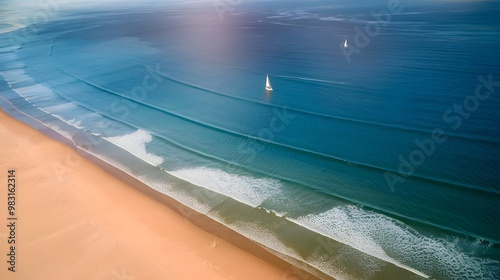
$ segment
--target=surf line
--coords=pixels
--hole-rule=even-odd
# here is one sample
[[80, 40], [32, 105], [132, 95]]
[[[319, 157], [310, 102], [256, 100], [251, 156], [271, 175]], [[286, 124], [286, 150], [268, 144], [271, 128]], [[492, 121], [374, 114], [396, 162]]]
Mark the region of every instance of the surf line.
[[[297, 219], [287, 217], [284, 218], [289, 221], [305, 228], [311, 231], [319, 234], [323, 236], [334, 240], [358, 251], [373, 257], [392, 264], [396, 266], [411, 272], [424, 278], [430, 278], [430, 276], [416, 269], [404, 264], [393, 258], [389, 256], [382, 256], [361, 250], [361, 249], [346, 241], [341, 238], [336, 238], [333, 236], [307, 225], [307, 224], [302, 222]], [[320, 242], [320, 246], [325, 245]]]

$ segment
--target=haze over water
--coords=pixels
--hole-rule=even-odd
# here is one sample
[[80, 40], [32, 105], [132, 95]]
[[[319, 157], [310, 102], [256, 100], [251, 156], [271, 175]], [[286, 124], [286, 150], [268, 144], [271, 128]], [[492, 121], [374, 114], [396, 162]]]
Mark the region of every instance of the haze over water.
[[[311, 267], [339, 279], [496, 279], [500, 273], [500, 121], [500, 42], [499, 3], [491, 1], [356, 1], [235, 1], [230, 5], [224, 1], [120, 3], [55, 2], [53, 6], [40, 6], [35, 3], [8, 1], [0, 10], [0, 106], [19, 119], [33, 119], [70, 139], [79, 147], [121, 169], [155, 189], [245, 235], [290, 262]], [[271, 94], [263, 89], [268, 74], [274, 90]]]

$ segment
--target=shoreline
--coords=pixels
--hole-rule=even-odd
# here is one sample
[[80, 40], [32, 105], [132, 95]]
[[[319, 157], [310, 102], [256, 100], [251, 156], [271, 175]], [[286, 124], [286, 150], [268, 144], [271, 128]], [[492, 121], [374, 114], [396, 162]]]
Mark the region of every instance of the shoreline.
[[[120, 169], [109, 164], [84, 151], [73, 146], [70, 141], [48, 128], [35, 126], [36, 130], [31, 123], [27, 124], [14, 117], [4, 110], [11, 109], [20, 114], [14, 107], [0, 109], [0, 119], [9, 126], [15, 125], [17, 130], [25, 132], [15, 136], [21, 138], [27, 138], [25, 134], [34, 135], [43, 143], [59, 146], [59, 150], [66, 150], [65, 159], [60, 159], [64, 162], [69, 156], [73, 160], [82, 161], [75, 169], [79, 169], [80, 165], [89, 166], [102, 172], [99, 176], [111, 177], [105, 180], [114, 180], [116, 185], [121, 187], [114, 186], [115, 189], [128, 188], [126, 192], [138, 192], [127, 198], [133, 200], [137, 197], [150, 203], [155, 203], [156, 207], [168, 212], [182, 225], [188, 224], [194, 228], [197, 236], [204, 235], [211, 236], [211, 249], [216, 252], [221, 247], [230, 247], [233, 251], [222, 258], [210, 261], [205, 259], [205, 265], [211, 268], [208, 273], [216, 274], [222, 271], [224, 276], [211, 279], [315, 279], [319, 278], [292, 265], [273, 254], [251, 240], [214, 220], [189, 208], [169, 197], [156, 191]], [[235, 272], [234, 259], [247, 258], [252, 261], [244, 263], [244, 270], [239, 263], [241, 271]], [[314, 272], [323, 279], [333, 279], [318, 271]], [[257, 276], [247, 272], [246, 270], [266, 274]], [[163, 221], [161, 227], [168, 227], [170, 223]], [[0, 268], [0, 276], [7, 270]], [[24, 225], [22, 232], [26, 231], [29, 226]], [[1, 133], [5, 135], [4, 128], [0, 126]], [[154, 219], [148, 217], [149, 222], [153, 223]], [[25, 242], [19, 242], [22, 249]], [[42, 239], [47, 237], [42, 235], [37, 237]], [[186, 242], [185, 246], [189, 246], [190, 242]], [[65, 166], [59, 166], [63, 171]], [[177, 252], [182, 255], [187, 252]], [[84, 188], [91, 188], [87, 184]], [[249, 266], [256, 266], [251, 270]], [[2, 164], [1, 169], [6, 169]], [[128, 205], [120, 205], [125, 208]], [[226, 270], [221, 268], [227, 266]], [[19, 177], [22, 179], [22, 172]]]

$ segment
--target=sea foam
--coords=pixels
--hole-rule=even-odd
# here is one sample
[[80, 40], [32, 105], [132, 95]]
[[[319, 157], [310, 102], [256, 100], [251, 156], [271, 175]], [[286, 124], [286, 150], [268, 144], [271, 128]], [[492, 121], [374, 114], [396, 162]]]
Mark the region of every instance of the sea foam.
[[139, 129], [133, 133], [121, 136], [109, 137], [104, 138], [113, 143], [126, 150], [135, 156], [155, 166], [157, 166], [163, 163], [163, 158], [153, 154], [147, 152], [146, 148], [146, 144], [152, 141], [152, 135], [144, 130]]
[[294, 222], [365, 253], [396, 265], [428, 279], [428, 274], [448, 279], [459, 279], [464, 275], [468, 275], [467, 279], [494, 279], [500, 263], [496, 261], [476, 258], [466, 254], [452, 242], [438, 238], [425, 236], [401, 222], [386, 216], [366, 210], [354, 205], [333, 208], [321, 214], [310, 214], [294, 219], [286, 218]]
[[169, 184], [163, 180], [152, 179], [146, 176], [138, 176], [137, 179], [149, 186], [155, 190], [168, 196], [172, 198], [178, 202], [202, 214], [207, 215], [211, 209], [211, 205], [206, 204], [187, 194], [179, 190], [177, 190]]
[[253, 207], [259, 206], [268, 198], [279, 194], [283, 184], [278, 179], [260, 178], [256, 178], [248, 176], [233, 174], [217, 169], [206, 167], [197, 167], [195, 168], [187, 168], [169, 172], [171, 174], [179, 178], [201, 187], [205, 188], [230, 197]]

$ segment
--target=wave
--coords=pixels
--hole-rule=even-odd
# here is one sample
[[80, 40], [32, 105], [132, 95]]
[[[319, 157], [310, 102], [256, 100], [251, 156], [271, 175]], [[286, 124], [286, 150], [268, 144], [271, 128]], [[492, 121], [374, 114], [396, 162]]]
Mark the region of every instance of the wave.
[[[265, 200], [274, 197], [280, 193], [282, 182], [287, 182], [310, 189], [312, 189], [327, 196], [331, 196], [342, 199], [351, 203], [358, 203], [364, 205], [369, 208], [394, 217], [398, 217], [409, 221], [413, 221], [421, 224], [460, 234], [464, 234], [457, 230], [416, 218], [403, 215], [399, 213], [388, 211], [372, 205], [368, 205], [358, 200], [337, 194], [333, 194], [320, 189], [316, 189], [305, 183], [282, 177], [276, 174], [272, 174], [233, 162], [189, 148], [182, 144], [151, 132], [151, 134], [177, 147], [209, 159], [236, 166], [249, 171], [269, 177], [270, 178], [259, 179], [235, 174], [231, 174], [217, 169], [206, 167], [187, 168], [176, 170], [168, 170], [161, 168], [160, 169], [169, 174], [177, 178], [208, 190], [225, 195], [247, 205], [254, 207], [261, 208], [268, 212], [280, 217], [287, 216], [286, 212], [277, 212], [272, 209], [270, 211], [261, 205]], [[155, 165], [146, 161], [148, 164]]]
[[[426, 239], [415, 231], [402, 223], [379, 214], [371, 213], [355, 206], [334, 208], [325, 214], [316, 215], [312, 214], [298, 219], [285, 218], [296, 224], [335, 240], [363, 253], [393, 264], [419, 276], [429, 278], [426, 273], [402, 263], [386, 254], [382, 247], [390, 248], [397, 240], [392, 240], [393, 242], [383, 242], [370, 236], [373, 232], [378, 233], [378, 237], [390, 235], [390, 239], [402, 236], [402, 233], [407, 233], [417, 238]], [[168, 172], [175, 176], [194, 184], [228, 196], [246, 204], [255, 204], [262, 203], [267, 197], [278, 195], [271, 192], [263, 196], [261, 192], [257, 193], [257, 201], [253, 203], [248, 203], [248, 198], [255, 193], [256, 189], [251, 185], [258, 180], [237, 176], [214, 169], [203, 167], [193, 169]], [[282, 254], [299, 260], [303, 259], [293, 250], [289, 248], [270, 231], [257, 225], [237, 221], [228, 226], [251, 239]], [[314, 264], [314, 258], [307, 262], [314, 267], [326, 273], [338, 276], [342, 274], [338, 271], [330, 271], [331, 269], [322, 268], [320, 264]], [[405, 242], [404, 245], [396, 244], [395, 254], [413, 253], [413, 248], [408, 249]], [[232, 184], [238, 185], [237, 194], [231, 190], [225, 189]], [[469, 267], [457, 272], [457, 275], [462, 275], [463, 271], [474, 267], [475, 263], [469, 263]], [[454, 261], [444, 256], [436, 259], [442, 261]], [[247, 192], [241, 200], [241, 190]], [[212, 216], [221, 223], [225, 221]], [[316, 229], [326, 227], [326, 230], [322, 231]], [[485, 272], [480, 276], [492, 275]], [[217, 185], [219, 180], [225, 183]], [[376, 230], [369, 230], [372, 225]], [[387, 232], [393, 229], [397, 232]], [[411, 255], [405, 257], [411, 260]], [[335, 227], [329, 226], [333, 222]], [[483, 263], [490, 263], [486, 259]], [[261, 183], [257, 183], [261, 189]], [[269, 190], [266, 185], [265, 191]], [[463, 261], [468, 262], [468, 258]], [[347, 276], [340, 277], [345, 279]]]
[[[326, 192], [320, 189], [315, 188], [309, 184], [286, 178], [278, 176], [275, 174], [270, 174], [261, 170], [257, 170], [254, 168], [248, 166], [244, 166], [210, 154], [205, 153], [205, 152], [193, 149], [174, 140], [169, 138], [167, 138], [163, 135], [159, 135], [155, 133], [150, 133], [153, 135], [173, 145], [203, 157], [208, 158], [233, 165], [239, 166], [245, 169], [276, 178], [300, 185], [310, 189], [321, 192], [327, 195], [343, 199], [350, 202], [355, 203], [366, 204], [351, 197], [347, 197], [340, 195], [337, 193]], [[458, 233], [463, 234], [462, 232], [454, 229], [446, 228], [437, 224], [427, 221], [410, 217], [371, 205], [366, 205], [373, 209], [379, 211], [379, 212], [388, 214], [392, 216], [410, 220], [420, 223], [443, 229]], [[100, 112], [100, 116], [108, 118], [116, 122], [124, 124], [135, 129], [140, 129], [132, 124], [128, 123], [124, 123], [123, 120], [119, 120], [110, 116], [107, 116], [104, 112]], [[43, 111], [50, 115], [52, 112]], [[70, 122], [64, 121], [69, 124], [72, 125]], [[88, 109], [90, 111], [95, 114], [95, 112]], [[155, 163], [157, 159], [153, 159]], [[346, 163], [351, 164], [350, 161]], [[63, 121], [65, 119], [60, 119]]]
[[[350, 160], [335, 156], [289, 145], [249, 135], [235, 131], [194, 119], [188, 117], [181, 114], [172, 112], [163, 108], [149, 104], [145, 102], [135, 100], [123, 94], [115, 92], [94, 84], [66, 71], [67, 70], [61, 69], [73, 77], [95, 88], [123, 98], [136, 103], [161, 112], [204, 127], [240, 137], [286, 148], [291, 150], [337, 161], [345, 164], [358, 166], [376, 170], [380, 172], [391, 172], [395, 174], [399, 172], [395, 169], [389, 168], [361, 162]], [[467, 190], [483, 192], [494, 195], [500, 196], [500, 191], [493, 190], [461, 182], [449, 180], [442, 178], [413, 174], [412, 177], [418, 179], [440, 184], [444, 184], [452, 187], [456, 186]], [[204, 90], [205, 89], [190, 85], [190, 86]], [[283, 109], [292, 110], [282, 107]], [[177, 81], [178, 82], [184, 84], [183, 82]]]
[[[427, 136], [431, 135], [432, 131], [417, 128], [407, 127], [395, 124], [391, 124], [351, 118], [336, 116], [290, 107], [267, 103], [223, 93], [208, 89], [198, 85], [180, 80], [169, 76], [158, 73], [162, 77], [176, 83], [183, 85], [209, 93], [233, 99], [256, 104], [267, 107], [287, 110], [293, 113], [303, 114], [323, 118], [335, 120], [368, 125], [395, 130], [405, 131]], [[500, 143], [496, 140], [461, 134], [453, 131], [448, 131], [447, 134], [450, 137], [454, 137], [460, 139], [477, 141], [485, 143], [494, 144]], [[280, 75], [269, 75], [272, 77], [280, 77], [288, 79], [334, 84], [347, 84], [342, 82], [303, 77]]]
[[[220, 201], [215, 201], [212, 199], [209, 205], [208, 201], [201, 201], [196, 197], [187, 194], [181, 190], [175, 189], [163, 181], [153, 179], [147, 176], [135, 176], [138, 180], [159, 192], [165, 194], [191, 209], [192, 209], [199, 213], [204, 215], [209, 216], [209, 211], [213, 209], [213, 204], [217, 205], [220, 204]], [[162, 171], [168, 172], [162, 169]]]
[[[251, 177], [241, 177], [237, 175], [226, 173], [220, 170], [212, 169], [205, 167], [199, 168], [185, 169], [170, 171], [163, 169], [166, 173], [193, 184], [231, 197], [234, 195], [234, 199], [241, 202], [254, 207], [260, 207], [263, 201], [271, 196], [261, 196], [256, 199], [256, 194], [262, 194], [263, 187], [262, 183], [271, 182], [274, 186], [274, 193], [277, 193], [280, 187], [280, 182], [275, 179], [262, 180], [258, 187], [254, 193], [246, 193], [243, 191], [254, 188], [250, 187], [255, 183]], [[144, 144], [150, 141], [151, 134], [178, 147], [202, 156], [251, 170], [255, 172], [260, 172], [251, 168], [236, 164], [220, 158], [212, 156], [202, 152], [191, 149], [173, 140], [156, 135], [142, 132], [138, 129], [135, 133], [116, 137], [103, 137], [95, 133], [91, 133], [111, 143], [118, 142], [118, 146], [141, 160], [154, 166], [157, 159], [153, 154], [153, 160], [148, 160], [148, 153], [145, 149]], [[61, 135], [73, 142], [74, 146], [82, 148], [78, 144], [74, 142], [72, 135], [67, 133], [55, 126], [44, 124], [46, 126], [53, 129]], [[61, 121], [71, 126], [75, 126], [75, 121], [65, 121], [63, 117], [53, 115], [39, 108], [42, 111], [57, 118]], [[139, 146], [127, 144], [130, 137], [133, 142], [138, 142]], [[345, 197], [340, 198], [356, 203], [358, 202]], [[221, 186], [230, 187], [230, 191], [224, 190]], [[236, 188], [229, 184], [237, 181]], [[221, 174], [224, 180], [217, 179]], [[272, 176], [272, 174], [261, 173], [265, 175]], [[287, 213], [280, 213], [281, 217]], [[134, 127], [133, 125], [124, 123], [129, 126]], [[280, 179], [288, 181], [285, 177]], [[324, 193], [327, 195], [333, 195], [330, 193]], [[120, 145], [121, 142], [125, 142], [125, 144]], [[100, 118], [104, 116], [99, 114]], [[88, 132], [87, 128], [83, 130]], [[275, 175], [274, 178], [280, 178]], [[118, 122], [120, 120], [113, 120]], [[292, 182], [300, 184], [299, 182]]]
[[346, 19], [341, 17], [329, 16], [327, 17], [319, 17], [318, 19], [321, 21], [346, 21]]
[[[59, 126], [43, 122], [26, 113], [19, 108], [9, 100], [5, 98], [0, 96], [0, 99], [7, 103], [12, 108], [17, 112], [21, 114], [22, 116], [27, 118], [37, 124], [39, 124], [52, 130], [71, 142], [73, 146], [77, 147], [76, 143], [73, 138], [73, 135], [62, 129]], [[61, 117], [56, 115], [54, 117], [56, 118]], [[45, 112], [43, 113], [50, 114], [46, 112]]]
[[[349, 275], [349, 272], [343, 271], [337, 267], [334, 267], [328, 263], [326, 268], [324, 262], [315, 263], [315, 260], [310, 260], [306, 261], [295, 251], [284, 244], [283, 241], [276, 237], [273, 232], [261, 226], [246, 222], [236, 221], [234, 224], [228, 225], [230, 228], [263, 246], [269, 250], [270, 248], [274, 254], [287, 261], [300, 267], [302, 261], [324, 273], [331, 276], [335, 279], [344, 280], [352, 280], [356, 279]], [[217, 221], [222, 223], [223, 221], [217, 217], [214, 217]], [[293, 279], [300, 279], [295, 277]]]
[[251, 206], [255, 208], [261, 205], [268, 198], [279, 195], [283, 187], [280, 181], [276, 179], [264, 178], [256, 178], [228, 173], [217, 169], [206, 167], [199, 167], [195, 168], [188, 168], [168, 172], [172, 175], [197, 186], [225, 195], [243, 203]]
[[[227, 173], [223, 171], [211, 168], [202, 167], [166, 172], [182, 180], [187, 181], [197, 186], [211, 190], [241, 202], [246, 205], [255, 206], [261, 204], [268, 198], [283, 195], [280, 191], [281, 185], [277, 180], [265, 180]], [[324, 263], [313, 265], [314, 258], [306, 261], [293, 249], [287, 246], [284, 241], [279, 239], [272, 230], [266, 228], [256, 223], [245, 221], [237, 220], [228, 224], [224, 219], [224, 217], [210, 212], [205, 205], [200, 208], [204, 209], [203, 213], [215, 220], [231, 228], [237, 232], [258, 243], [265, 247], [277, 252], [290, 260], [305, 262], [313, 267], [338, 279], [355, 279], [332, 267], [324, 268]], [[198, 201], [191, 198], [186, 199], [184, 195], [182, 203], [191, 208], [191, 203], [201, 204]], [[258, 207], [255, 208], [262, 209], [273, 216], [281, 218], [282, 216], [276, 215], [271, 211]], [[163, 187], [157, 182], [156, 184], [165, 192], [167, 187]], [[167, 191], [170, 196], [171, 189]], [[179, 201], [176, 193], [175, 199]]]
[[[160, 76], [170, 81], [209, 93], [233, 99], [247, 102], [257, 104], [262, 106], [280, 109], [285, 109], [293, 113], [303, 114], [323, 118], [332, 119], [334, 120], [375, 126], [388, 129], [411, 132], [427, 136], [431, 135], [432, 131], [417, 128], [407, 127], [395, 124], [391, 124], [351, 118], [336, 116], [290, 107], [262, 102], [255, 100], [231, 95], [219, 92], [188, 82], [160, 73], [156, 73]], [[450, 137], [454, 137], [460, 139], [477, 141], [492, 144], [498, 144], [499, 142], [495, 140], [460, 134], [453, 131], [448, 131], [447, 134]], [[334, 84], [347, 84], [343, 82], [325, 80], [303, 77], [280, 75], [275, 74], [270, 77], [279, 77], [283, 78], [314, 82]], [[242, 70], [255, 74], [261, 74], [243, 69]], [[68, 73], [68, 74], [72, 75], [74, 74]]]
[[[388, 241], [382, 242], [370, 236], [371, 241], [362, 241], [366, 232], [370, 234], [377, 233], [385, 238], [396, 238], [402, 236], [408, 241], [397, 248], [411, 252], [414, 248], [406, 249], [409, 245], [418, 243], [402, 234], [408, 234], [413, 238], [422, 238], [413, 230], [396, 221], [376, 213], [369, 213], [354, 206], [335, 208], [323, 214], [312, 214], [294, 219], [286, 217], [290, 221], [331, 238], [352, 247], [357, 250], [393, 263], [398, 264], [395, 260], [387, 257], [377, 242], [384, 245], [393, 244], [398, 245], [396, 241]], [[268, 197], [279, 195], [280, 183], [276, 180], [263, 180], [231, 174], [213, 168], [202, 167], [166, 172], [181, 179], [199, 185], [200, 181], [204, 182], [207, 178], [213, 182], [208, 181], [208, 185], [202, 184], [201, 186], [215, 191], [244, 203], [254, 206], [261, 203]], [[295, 252], [290, 250], [271, 234], [264, 229], [236, 223], [230, 227], [266, 246], [292, 257], [300, 259]], [[199, 203], [193, 198], [174, 191], [162, 182], [152, 182], [150, 178], [139, 176], [139, 180], [159, 191], [173, 197], [178, 201], [191, 208], [203, 214], [207, 214], [210, 208]], [[139, 131], [120, 137], [110, 143], [134, 138], [136, 142], [143, 143], [148, 142], [151, 137], [148, 133]], [[487, 260], [477, 260], [471, 264], [469, 258], [463, 254], [457, 257], [460, 262], [455, 266], [463, 268], [455, 273], [464, 273], [463, 262], [470, 264], [466, 268], [472, 267], [479, 261], [483, 270], [487, 268], [486, 264], [492, 264]], [[85, 151], [95, 156], [133, 176], [132, 171], [102, 155], [86, 150]], [[121, 147], [143, 161], [143, 157], [132, 151], [138, 147], [133, 144], [131, 147]], [[48, 125], [67, 138], [71, 139], [71, 135], [55, 125]], [[422, 276], [426, 274], [410, 269], [407, 269]], [[389, 233], [380, 234], [382, 230], [392, 229]], [[269, 193], [268, 183], [274, 186]], [[487, 269], [482, 275], [490, 275]], [[450, 255], [461, 254], [460, 252], [454, 252]], [[399, 263], [399, 267], [408, 268]], [[458, 261], [451, 258], [450, 262]], [[82, 148], [75, 144], [76, 147]]]
[[[424, 237], [404, 224], [380, 214], [374, 213], [355, 206], [335, 207], [323, 213], [306, 215], [298, 218], [287, 218], [289, 221], [306, 226], [323, 235], [339, 239], [341, 243], [346, 244], [358, 250], [387, 259], [399, 266], [423, 276], [434, 268], [423, 267], [419, 264], [413, 266], [415, 262], [445, 264], [437, 271], [429, 274], [433, 276], [458, 278], [466, 276], [471, 279], [495, 275], [498, 270], [493, 271], [499, 262], [484, 260], [477, 260], [469, 255], [465, 255], [451, 244], [439, 239]], [[272, 196], [281, 195], [282, 181], [275, 179], [250, 177], [239, 174], [231, 174], [218, 169], [207, 167], [194, 167], [165, 172], [185, 181], [225, 195], [252, 207], [257, 207], [263, 204], [265, 200]], [[157, 166], [163, 163], [164, 159], [147, 151], [146, 147], [148, 143], [154, 142], [153, 137], [157, 137], [191, 152], [225, 162], [231, 162], [187, 146], [177, 142], [160, 133], [148, 132], [137, 127], [138, 125], [108, 115], [104, 111], [98, 116], [138, 129], [133, 132], [118, 136], [106, 137], [96, 134], [112, 144], [117, 146], [150, 165]], [[71, 119], [55, 113], [81, 107], [93, 112], [96, 111], [77, 103], [70, 102], [58, 105], [36, 107], [80, 130], [93, 129], [82, 124], [81, 116]], [[217, 130], [217, 127], [180, 114], [160, 108], [157, 110], [207, 128]], [[292, 255], [293, 251], [281, 246], [274, 236], [266, 237], [268, 232], [255, 234], [256, 238], [274, 244], [280, 250]], [[228, 97], [277, 108], [285, 108], [291, 111], [300, 112], [300, 110], [283, 107], [231, 96], [193, 85], [199, 89]], [[194, 198], [177, 194], [173, 196], [179, 197], [192, 208], [208, 213], [209, 209], [206, 205], [196, 205]], [[165, 192], [172, 190], [162, 182], [151, 182], [150, 177], [139, 177], [141, 181], [149, 181], [148, 185]], [[293, 149], [294, 152], [302, 152], [313, 155], [311, 151], [271, 141], [256, 140], [280, 147]], [[220, 127], [219, 131], [247, 139], [255, 139], [243, 134]], [[282, 78], [325, 83], [330, 81], [288, 76]], [[116, 91], [114, 94], [154, 109], [151, 104], [140, 103]], [[418, 255], [416, 260], [411, 259], [411, 250], [428, 253], [424, 256]], [[343, 158], [338, 158], [346, 164], [367, 167]], [[35, 91], [41, 88], [25, 87], [23, 91]], [[331, 159], [331, 155], [319, 153], [317, 156]], [[104, 86], [94, 85], [99, 90], [106, 90]], [[246, 227], [244, 232], [259, 230]], [[449, 262], [443, 262], [443, 256], [449, 258]], [[58, 126], [52, 125], [52, 129], [61, 130]], [[37, 103], [36, 97], [30, 96], [31, 100]], [[334, 116], [324, 115], [324, 117], [339, 119]], [[311, 112], [307, 114], [321, 116], [323, 115]], [[390, 234], [382, 232], [388, 229], [392, 230]], [[395, 250], [391, 252], [391, 246], [397, 246]], [[387, 124], [380, 124], [385, 127], [393, 125]], [[52, 46], [49, 52], [49, 57], [52, 53]], [[237, 224], [243, 228], [246, 224]], [[453, 182], [449, 186], [456, 186]], [[117, 162], [111, 165], [117, 166]], [[398, 244], [402, 238], [402, 244]], [[487, 266], [492, 265], [493, 269]], [[408, 129], [412, 131], [420, 130]]]
[[[311, 185], [303, 182], [299, 182], [295, 180], [278, 176], [277, 174], [271, 174], [262, 170], [257, 170], [254, 168], [236, 163], [207, 153], [202, 151], [196, 150], [167, 137], [151, 132], [152, 135], [175, 146], [203, 157], [241, 167], [244, 169], [253, 171], [265, 175], [300, 185], [308, 189], [312, 189], [320, 192], [326, 195], [340, 198], [353, 203], [358, 203], [366, 205], [372, 209], [376, 210], [382, 213], [388, 214], [392, 216], [410, 220], [420, 223], [462, 234], [464, 233], [455, 229], [444, 228], [440, 225], [416, 218], [410, 217], [371, 205], [367, 205], [365, 202], [359, 201], [350, 197], [343, 196], [337, 193], [325, 192], [324, 190], [318, 189]], [[132, 124], [107, 115], [106, 112], [98, 112], [101, 116], [109, 119], [115, 122], [123, 124], [131, 128], [140, 129]], [[81, 105], [77, 105], [93, 113], [97, 113]], [[351, 165], [354, 163], [340, 159], [343, 162]], [[455, 187], [457, 185], [451, 184], [447, 184], [451, 187]], [[50, 112], [46, 112], [47, 114], [51, 114]], [[93, 134], [99, 136], [99, 134]], [[72, 124], [67, 122], [68, 124]]]
[[[89, 152], [93, 156], [121, 170], [127, 174], [136, 178], [143, 183], [157, 191], [170, 197], [187, 207], [216, 221], [230, 228], [262, 246], [284, 260], [292, 264], [297, 265], [308, 271], [307, 267], [302, 266], [304, 263], [313, 267], [315, 266], [304, 259], [292, 249], [287, 246], [283, 241], [276, 237], [272, 231], [255, 224], [238, 221], [231, 223], [227, 223], [222, 216], [210, 212], [226, 200], [224, 199], [215, 199], [212, 195], [210, 201], [204, 201], [189, 195], [180, 190], [176, 189], [170, 184], [163, 181], [159, 181], [147, 176], [137, 176], [129, 169], [118, 164], [114, 160], [100, 154]], [[336, 279], [356, 279], [349, 276], [340, 269], [335, 268], [323, 269], [316, 267], [317, 268], [328, 275], [336, 277]], [[180, 209], [182, 214], [189, 218], [192, 215], [188, 212], [184, 212]], [[174, 172], [169, 172], [162, 170], [169, 174]]]
[[[412, 128], [394, 124], [390, 124], [370, 121], [336, 116], [303, 110], [295, 108], [290, 108], [283, 106], [270, 104], [245, 98], [237, 97], [231, 95], [218, 92], [190, 83], [176, 79], [170, 76], [159, 73], [157, 74], [174, 82], [175, 82], [210, 93], [248, 102], [259, 104], [265, 106], [269, 106], [292, 111], [311, 115], [321, 117], [338, 120], [359, 123], [371, 125], [398, 130], [407, 131], [423, 134], [427, 136], [432, 132], [424, 129]], [[453, 131], [449, 131], [447, 136], [468, 140], [473, 140], [497, 145], [498, 141], [491, 139], [485, 139], [480, 137], [476, 137], [472, 135], [464, 135]], [[273, 76], [278, 77], [307, 81], [311, 81], [334, 84], [345, 84], [340, 82], [316, 79], [303, 77], [299, 77], [278, 75]], [[100, 86], [98, 86], [79, 77], [61, 68], [66, 73], [88, 84], [108, 92], [115, 93]]]
[[163, 158], [159, 156], [150, 153], [146, 151], [146, 144], [152, 141], [152, 135], [144, 130], [139, 129], [133, 133], [121, 136], [111, 137], [105, 137], [104, 139], [128, 151], [135, 156], [148, 163], [154, 166], [158, 166], [164, 162]]
[[1, 29], [0, 30], [0, 34], [4, 34], [16, 31], [16, 30], [21, 29], [26, 27], [27, 26], [19, 23], [11, 22], [5, 22], [3, 23], [7, 24], [11, 26]]
[[67, 111], [75, 110], [78, 106], [78, 105], [73, 102], [68, 102], [66, 103], [62, 103], [49, 106], [42, 108], [46, 111], [50, 112]]
[[465, 274], [467, 279], [494, 279], [500, 270], [500, 261], [482, 259], [463, 253], [456, 243], [433, 237], [427, 237], [401, 222], [380, 214], [364, 210], [358, 206], [350, 205], [337, 207], [322, 213], [287, 219], [304, 227], [375, 257], [394, 264], [426, 278], [433, 277], [449, 279], [462, 279]]
[[[67, 70], [61, 69], [76, 79], [85, 83], [99, 90], [107, 92], [160, 111], [205, 127], [218, 130], [224, 133], [229, 133], [239, 137], [244, 137], [245, 139], [249, 139], [280, 146], [280, 147], [292, 149], [297, 152], [301, 152], [329, 159], [331, 159], [350, 165], [355, 165], [367, 168], [371, 168], [383, 172], [389, 171], [396, 172], [395, 170], [388, 169], [383, 167], [357, 162], [347, 159], [309, 150], [296, 147], [272, 141], [257, 138], [245, 134], [215, 126], [208, 123], [198, 121], [188, 117], [165, 110], [151, 105], [144, 102], [138, 102], [130, 98], [123, 94], [109, 90], [101, 86], [94, 84], [68, 72]], [[449, 187], [461, 187], [465, 189], [490, 193], [498, 195], [498, 192], [459, 182], [449, 181], [444, 181], [440, 178], [436, 178], [414, 175], [413, 177], [418, 179], [427, 180], [436, 183], [444, 183]], [[201, 155], [233, 164], [234, 163], [194, 149], [185, 146], [161, 135], [154, 135], [173, 144], [187, 150]], [[204, 88], [181, 81], [171, 78], [173, 77], [163, 76], [174, 81], [206, 91], [236, 99], [247, 100], [243, 98], [229, 96], [222, 93], [217, 93]], [[21, 77], [17, 76], [14, 80], [25, 80], [30, 79], [34, 82], [22, 69], [20, 69]], [[111, 117], [103, 112], [101, 112], [102, 115], [114, 120], [139, 129], [130, 123], [126, 123], [121, 120]], [[272, 106], [274, 105], [264, 104], [260, 102], [252, 101], [248, 101], [268, 106]], [[94, 111], [80, 104], [78, 105], [90, 111]], [[33, 91], [33, 88], [25, 88], [24, 91]], [[276, 106], [276, 108], [285, 108], [287, 107]], [[294, 109], [287, 109], [291, 111]]]

